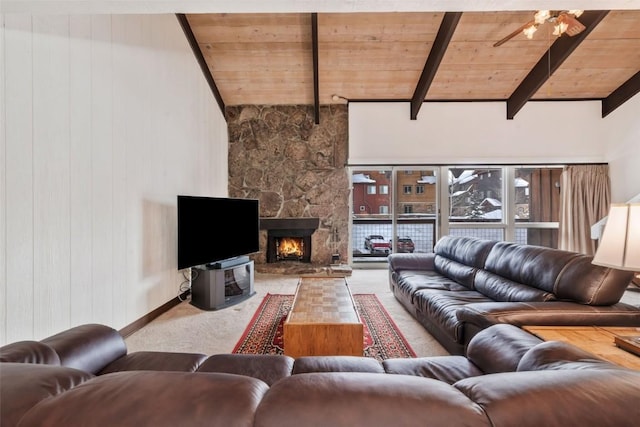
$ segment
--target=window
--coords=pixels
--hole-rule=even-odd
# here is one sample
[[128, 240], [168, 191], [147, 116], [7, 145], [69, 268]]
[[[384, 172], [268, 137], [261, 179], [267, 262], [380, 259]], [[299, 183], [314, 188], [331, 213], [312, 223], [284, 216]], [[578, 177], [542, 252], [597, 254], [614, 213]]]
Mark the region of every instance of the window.
[[376, 194], [376, 186], [374, 185], [368, 185], [367, 188], [367, 194], [371, 195]]
[[424, 194], [425, 190], [424, 185], [416, 185], [416, 194]]
[[502, 169], [472, 168], [450, 168], [449, 173], [449, 223], [502, 222], [503, 217], [502, 194], [503, 190]]
[[407, 194], [412, 194], [412, 186], [410, 185], [403, 185], [403, 194], [409, 195]]
[[411, 205], [404, 205], [404, 213], [408, 214], [413, 213], [413, 206]]
[[379, 208], [379, 213], [382, 214], [389, 214], [389, 206], [383, 205], [382, 204]]
[[380, 185], [379, 188], [379, 194], [389, 194], [389, 186], [387, 185]]

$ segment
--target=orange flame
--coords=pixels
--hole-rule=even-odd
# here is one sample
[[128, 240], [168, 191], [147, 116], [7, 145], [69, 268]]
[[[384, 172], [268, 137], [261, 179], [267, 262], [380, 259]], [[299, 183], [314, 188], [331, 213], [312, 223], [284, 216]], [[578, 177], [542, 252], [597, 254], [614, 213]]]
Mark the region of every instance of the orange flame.
[[288, 238], [286, 237], [279, 240], [279, 244], [277, 250], [278, 254], [282, 256], [303, 256], [303, 243], [302, 239], [298, 238]]

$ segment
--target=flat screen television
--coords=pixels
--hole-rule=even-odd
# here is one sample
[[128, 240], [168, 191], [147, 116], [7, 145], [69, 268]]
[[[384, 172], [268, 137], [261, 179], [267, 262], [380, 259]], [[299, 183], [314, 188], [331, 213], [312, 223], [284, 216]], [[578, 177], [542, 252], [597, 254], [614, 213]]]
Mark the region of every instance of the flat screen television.
[[178, 269], [201, 266], [253, 253], [259, 251], [259, 200], [251, 199], [208, 197], [177, 195], [177, 209]]

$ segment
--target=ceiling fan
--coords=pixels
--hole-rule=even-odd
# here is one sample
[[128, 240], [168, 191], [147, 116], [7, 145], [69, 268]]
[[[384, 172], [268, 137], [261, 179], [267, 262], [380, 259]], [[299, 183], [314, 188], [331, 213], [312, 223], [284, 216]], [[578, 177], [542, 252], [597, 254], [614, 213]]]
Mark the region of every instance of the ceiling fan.
[[553, 35], [559, 37], [565, 33], [571, 36], [575, 36], [587, 28], [577, 19], [583, 12], [582, 10], [564, 10], [560, 11], [546, 10], [538, 10], [534, 15], [534, 19], [526, 23], [510, 34], [497, 42], [492, 46], [497, 47], [503, 44], [522, 32], [528, 39], [532, 39], [533, 35], [539, 26], [550, 22], [554, 27]]

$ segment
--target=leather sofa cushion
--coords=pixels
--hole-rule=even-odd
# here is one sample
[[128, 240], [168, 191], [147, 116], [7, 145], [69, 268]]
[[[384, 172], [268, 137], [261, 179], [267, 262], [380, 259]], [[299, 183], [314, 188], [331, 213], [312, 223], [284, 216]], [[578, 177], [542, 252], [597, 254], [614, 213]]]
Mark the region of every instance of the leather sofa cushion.
[[[619, 301], [632, 277], [632, 273], [594, 265], [591, 263], [592, 257], [578, 253], [542, 247], [504, 242], [498, 242], [493, 247], [486, 260], [484, 269], [506, 279], [533, 287], [555, 295], [557, 299], [568, 300], [591, 305], [611, 305]], [[480, 284], [476, 282], [475, 287], [480, 288]], [[484, 281], [481, 275], [476, 278]]]
[[507, 302], [510, 301], [519, 301], [523, 302], [530, 301], [552, 301], [556, 299], [554, 294], [540, 289], [517, 282], [512, 281], [496, 274], [483, 270], [477, 271], [475, 282], [475, 289], [495, 301]]
[[313, 373], [293, 375], [274, 384], [266, 394], [256, 412], [255, 427], [307, 427], [400, 426], [409, 427], [413, 426], [450, 427], [455, 419], [455, 425], [490, 426], [482, 408], [451, 386], [443, 382], [431, 379], [412, 376], [369, 373]]
[[284, 355], [275, 355], [261, 354], [257, 355], [249, 354], [217, 354], [209, 357], [201, 364], [197, 370], [199, 372], [214, 372], [236, 374], [253, 377], [261, 380], [270, 385], [285, 377], [290, 376], [293, 368], [294, 360], [292, 357]]
[[496, 241], [479, 239], [468, 237], [455, 237], [446, 235], [440, 238], [434, 248], [434, 253], [441, 256], [478, 269], [484, 268], [485, 262], [490, 252], [496, 243]]
[[423, 289], [416, 292], [414, 296], [414, 303], [420, 312], [440, 329], [444, 331], [458, 343], [462, 343], [464, 338], [462, 328], [462, 324], [458, 319], [456, 313], [458, 309], [471, 303], [480, 302], [488, 302], [492, 300], [476, 291], [444, 291]]
[[0, 362], [31, 363], [39, 364], [60, 365], [60, 359], [57, 353], [49, 346], [38, 341], [25, 340], [12, 343], [0, 347]]
[[54, 349], [58, 355], [62, 365], [86, 371], [94, 374], [98, 372], [114, 360], [126, 355], [127, 349], [124, 340], [117, 330], [101, 324], [85, 324], [64, 331], [40, 341]]
[[396, 284], [397, 290], [404, 294], [411, 296], [417, 291], [423, 289], [453, 290], [454, 291], [469, 290], [468, 288], [460, 284], [454, 280], [440, 274], [434, 271], [403, 271], [401, 277], [398, 277]]
[[502, 372], [511, 372], [516, 370], [524, 355], [533, 348], [544, 342], [535, 336], [515, 326], [507, 324], [497, 324], [479, 332], [471, 339], [467, 347], [466, 353], [466, 357], [477, 366], [486, 374]]
[[396, 358], [383, 360], [382, 363], [386, 373], [391, 374], [409, 375], [430, 378], [452, 384], [462, 379], [483, 374], [481, 370], [467, 358], [463, 356], [452, 355], [450, 356], [437, 356], [417, 358]]
[[443, 236], [436, 244], [434, 248], [435, 256], [434, 266], [436, 271], [454, 280], [469, 289], [474, 289], [474, 285], [475, 275], [478, 270], [484, 267], [485, 261], [492, 248], [496, 242], [494, 241], [463, 237], [459, 237]]
[[529, 371], [553, 369], [575, 369], [579, 367], [573, 362], [588, 362], [590, 370], [594, 368], [593, 363], [602, 363], [602, 367], [614, 368], [615, 366], [599, 358], [594, 355], [568, 343], [557, 341], [548, 341], [535, 346], [525, 353], [517, 366], [517, 371]]
[[24, 414], [32, 407], [41, 401], [65, 392], [94, 377], [93, 375], [76, 369], [61, 366], [29, 363], [0, 363], [0, 426], [16, 426]]
[[206, 355], [197, 353], [162, 352], [146, 351], [141, 351], [128, 354], [116, 360], [108, 365], [98, 373], [101, 375], [113, 372], [137, 370], [162, 371], [171, 371], [194, 372], [206, 358]]
[[[640, 371], [614, 369], [586, 369], [552, 370], [502, 373], [473, 377], [462, 380], [452, 385], [483, 407], [493, 426], [548, 427], [580, 426], [585, 427], [620, 426], [635, 426], [640, 418], [640, 407], [638, 401], [640, 394]], [[601, 396], [607, 396], [606, 404], [602, 404]]]
[[293, 365], [292, 374], [298, 374], [316, 372], [358, 372], [381, 373], [385, 372], [381, 363], [376, 359], [367, 357], [340, 355], [334, 356], [305, 356], [296, 358]]
[[99, 376], [55, 397], [41, 402], [26, 414], [21, 422], [21, 427], [32, 427], [45, 425], [70, 427], [101, 426], [136, 427], [144, 426], [171, 427], [187, 425], [191, 427], [204, 426], [252, 426], [256, 408], [268, 388], [265, 383], [257, 379], [239, 375], [215, 373], [128, 371]]

